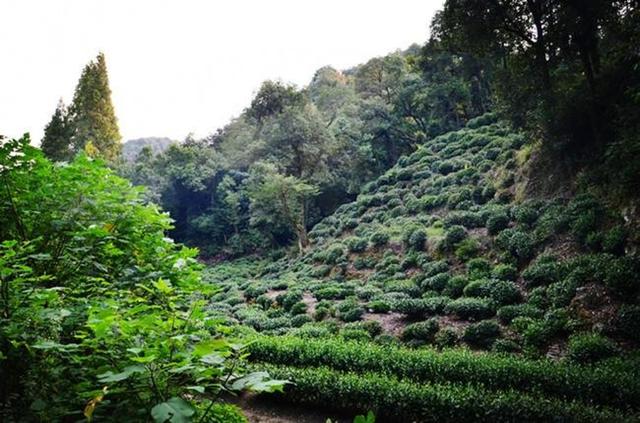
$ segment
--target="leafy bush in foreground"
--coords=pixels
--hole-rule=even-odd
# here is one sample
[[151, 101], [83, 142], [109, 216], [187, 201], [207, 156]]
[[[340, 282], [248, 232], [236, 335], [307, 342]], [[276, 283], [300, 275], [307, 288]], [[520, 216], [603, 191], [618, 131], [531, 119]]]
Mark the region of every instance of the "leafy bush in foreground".
[[242, 347], [224, 340], [223, 335], [228, 329], [205, 309], [204, 298], [213, 295], [216, 286], [203, 283], [195, 259], [196, 251], [174, 243], [164, 235], [170, 227], [170, 218], [144, 200], [141, 191], [115, 175], [100, 162], [81, 155], [65, 166], [54, 166], [29, 145], [29, 138], [7, 141], [0, 139], [0, 175], [5, 186], [0, 196], [1, 217], [0, 270], [0, 413], [7, 421], [64, 421], [84, 415], [87, 419], [106, 419], [113, 415], [123, 421], [166, 421], [172, 413], [176, 419], [201, 418], [210, 420], [221, 392], [248, 389], [268, 391], [280, 388], [281, 382], [271, 381], [265, 373], [245, 374]]

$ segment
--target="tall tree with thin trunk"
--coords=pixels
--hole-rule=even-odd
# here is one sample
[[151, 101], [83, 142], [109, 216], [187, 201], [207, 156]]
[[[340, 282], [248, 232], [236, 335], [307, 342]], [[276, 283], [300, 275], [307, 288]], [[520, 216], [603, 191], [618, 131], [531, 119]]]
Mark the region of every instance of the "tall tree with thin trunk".
[[44, 132], [44, 136], [41, 143], [41, 148], [45, 155], [53, 161], [64, 161], [70, 159], [73, 154], [71, 143], [72, 128], [69, 122], [68, 111], [61, 98], [50, 121], [45, 128]]
[[95, 60], [85, 66], [75, 91], [73, 102], [70, 108], [71, 122], [73, 129], [72, 144], [75, 151], [81, 151], [89, 142], [99, 156], [109, 160], [115, 160], [120, 153], [121, 147], [120, 142], [121, 138], [111, 98], [106, 64], [104, 55], [100, 53]]

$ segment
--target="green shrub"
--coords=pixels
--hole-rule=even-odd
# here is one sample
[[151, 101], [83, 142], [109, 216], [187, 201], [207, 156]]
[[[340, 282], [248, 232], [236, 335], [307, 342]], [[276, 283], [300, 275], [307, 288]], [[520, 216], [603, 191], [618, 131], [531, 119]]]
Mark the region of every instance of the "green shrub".
[[373, 246], [378, 247], [385, 245], [386, 245], [389, 240], [390, 237], [388, 233], [382, 231], [378, 231], [373, 233], [370, 237], [370, 241]]
[[612, 292], [624, 298], [632, 297], [640, 290], [640, 261], [631, 257], [622, 257], [620, 258], [612, 258], [608, 260], [608, 265], [604, 270], [603, 275], [603, 282]]
[[558, 281], [563, 278], [566, 273], [563, 265], [556, 257], [550, 256], [542, 256], [532, 263], [523, 271], [522, 275], [523, 279], [528, 286], [531, 287], [546, 285]]
[[484, 320], [477, 323], [472, 324], [465, 329], [462, 340], [471, 345], [477, 346], [485, 348], [489, 348], [500, 335], [500, 327], [494, 320]]
[[325, 338], [331, 336], [332, 332], [326, 327], [313, 324], [305, 324], [289, 333], [301, 338]]
[[385, 282], [384, 287], [384, 292], [399, 292], [404, 293], [412, 297], [419, 297], [421, 293], [420, 288], [416, 285], [414, 281], [405, 279], [399, 280], [392, 280]]
[[[439, 352], [427, 348], [415, 350], [389, 345], [362, 344], [335, 339], [299, 339], [291, 337], [259, 337], [247, 346], [253, 361], [295, 366], [329, 366], [337, 371], [356, 372], [360, 378], [367, 372], [380, 372], [388, 380], [390, 376], [425, 384], [446, 383], [470, 385], [475, 389], [481, 385], [493, 390], [517, 389], [522, 392], [543, 393], [547, 396], [582, 401], [581, 406], [587, 403], [637, 409], [640, 405], [640, 382], [635, 375], [615, 366], [598, 368], [583, 367], [549, 360], [530, 360], [511, 356], [479, 355], [463, 350], [454, 350]], [[424, 397], [417, 409], [424, 409]]]
[[480, 320], [491, 317], [495, 314], [495, 306], [490, 300], [481, 298], [459, 298], [449, 303], [445, 308], [445, 313], [455, 315], [462, 319], [471, 320]]
[[297, 303], [302, 300], [302, 293], [298, 291], [288, 291], [287, 293], [279, 294], [276, 298], [276, 302], [280, 305], [286, 310], [289, 311]]
[[625, 228], [621, 225], [618, 225], [606, 232], [602, 240], [602, 247], [604, 251], [612, 254], [619, 255], [624, 254], [627, 236]]
[[533, 205], [524, 204], [519, 206], [514, 209], [513, 215], [516, 221], [517, 222], [526, 226], [527, 227], [531, 227], [534, 225], [540, 214], [539, 211], [539, 207], [537, 208]]
[[591, 363], [614, 356], [619, 352], [618, 348], [615, 343], [599, 334], [591, 333], [573, 334], [569, 339], [567, 350], [567, 357], [571, 360], [580, 363]]
[[467, 238], [458, 244], [455, 251], [455, 255], [460, 261], [465, 262], [477, 255], [480, 251], [480, 247], [479, 242], [472, 238]]
[[413, 231], [409, 238], [408, 243], [408, 247], [416, 251], [420, 251], [424, 250], [424, 246], [427, 239], [427, 233], [422, 229], [418, 229]]
[[500, 213], [490, 216], [487, 220], [486, 225], [489, 235], [495, 235], [499, 233], [503, 230], [507, 228], [509, 224], [509, 217], [504, 213]]
[[381, 314], [388, 313], [391, 309], [391, 307], [388, 302], [387, 302], [383, 300], [372, 300], [374, 301], [370, 301], [367, 305], [367, 308], [373, 313], [377, 313]]
[[291, 307], [290, 312], [293, 316], [294, 315], [306, 314], [307, 308], [307, 304], [301, 301], [296, 303]]
[[491, 272], [491, 277], [495, 279], [511, 281], [515, 281], [518, 277], [518, 273], [517, 269], [513, 266], [508, 264], [499, 264], [493, 268]]
[[520, 317], [526, 317], [536, 319], [542, 318], [543, 314], [542, 310], [536, 307], [529, 304], [518, 304], [514, 305], [508, 305], [498, 308], [497, 315], [501, 322], [508, 324], [512, 322], [515, 318]]
[[353, 265], [356, 270], [361, 270], [365, 269], [372, 268], [375, 266], [375, 259], [372, 257], [367, 257], [359, 256], [358, 258], [357, 256], [353, 262]]
[[475, 212], [467, 211], [455, 211], [453, 212], [449, 212], [445, 218], [445, 224], [449, 226], [456, 225], [461, 225], [469, 229], [481, 227], [485, 225], [484, 219], [483, 219], [481, 214]]
[[402, 299], [395, 302], [392, 307], [393, 310], [399, 313], [405, 314], [409, 318], [413, 319], [425, 316], [426, 311], [425, 300], [421, 299], [407, 298], [409, 299]]
[[446, 307], [452, 300], [446, 296], [435, 296], [431, 297], [425, 298], [423, 300], [424, 312], [429, 315], [439, 315], [443, 314]]
[[521, 296], [520, 292], [515, 283], [509, 281], [505, 281], [488, 279], [483, 279], [470, 282], [465, 288], [463, 294], [468, 297], [483, 297], [492, 299], [498, 305], [512, 304], [520, 300]]
[[244, 294], [247, 299], [254, 299], [267, 292], [268, 291], [268, 287], [264, 284], [260, 283], [252, 283], [250, 286], [245, 289]]
[[304, 325], [304, 324], [312, 322], [313, 320], [311, 317], [306, 314], [298, 314], [291, 318], [290, 323], [292, 327], [297, 328], [298, 328]]
[[347, 299], [342, 302], [336, 306], [337, 317], [341, 320], [345, 322], [352, 322], [360, 320], [364, 313], [364, 309], [354, 300]]
[[456, 346], [459, 342], [459, 337], [458, 333], [454, 329], [450, 328], [441, 328], [436, 334], [434, 338], [434, 343], [440, 348], [448, 348]]
[[510, 339], [497, 339], [493, 344], [492, 351], [498, 353], [516, 353], [521, 351], [520, 345], [514, 341]]
[[446, 250], [452, 250], [456, 245], [467, 237], [467, 233], [464, 227], [459, 225], [452, 226], [446, 231], [445, 236], [441, 243], [442, 247]]
[[377, 321], [371, 320], [362, 321], [344, 324], [344, 328], [355, 329], [363, 330], [367, 332], [373, 337], [374, 337], [382, 333], [382, 328], [381, 324]]
[[427, 290], [432, 290], [437, 292], [441, 292], [446, 286], [450, 279], [450, 275], [447, 273], [440, 273], [433, 276], [424, 279], [421, 284], [422, 289]]
[[402, 338], [404, 342], [414, 341], [420, 343], [428, 343], [432, 342], [436, 333], [439, 329], [439, 325], [437, 319], [433, 318], [426, 321], [414, 323], [406, 326], [402, 333]]
[[359, 341], [368, 341], [372, 339], [370, 333], [365, 330], [361, 329], [351, 328], [344, 328], [339, 332], [340, 337], [346, 340]]
[[359, 237], [350, 237], [345, 240], [345, 244], [346, 244], [350, 252], [362, 252], [366, 250], [368, 244], [367, 240]]
[[576, 294], [579, 283], [578, 279], [573, 277], [569, 277], [561, 281], [551, 284], [547, 288], [547, 297], [551, 306], [558, 308], [561, 307], [565, 307], [569, 305]]
[[450, 278], [442, 292], [446, 296], [453, 298], [457, 298], [463, 295], [464, 288], [466, 287], [469, 282], [467, 278], [463, 276], [458, 275]]
[[345, 255], [344, 246], [340, 244], [334, 244], [328, 248], [328, 249], [324, 254], [324, 263], [329, 264], [335, 264], [344, 258]]
[[511, 391], [503, 392], [492, 392], [476, 386], [456, 386], [448, 384], [417, 385], [385, 375], [370, 373], [361, 374], [343, 373], [327, 368], [303, 368], [263, 365], [265, 370], [275, 377], [293, 381], [292, 385], [286, 385], [285, 392], [287, 400], [323, 408], [331, 408], [351, 411], [360, 409], [364, 403], [367, 409], [372, 409], [380, 420], [385, 422], [434, 421], [475, 422], [520, 421], [524, 418], [530, 421], [616, 421], [622, 419], [621, 415], [611, 411], [603, 411], [584, 405], [551, 400], [541, 401], [538, 397]]
[[491, 271], [491, 266], [488, 260], [481, 258], [475, 258], [470, 260], [467, 264], [467, 270], [470, 280], [484, 278], [488, 277]]
[[339, 299], [343, 299], [347, 296], [353, 294], [353, 291], [340, 286], [333, 286], [327, 286], [319, 289], [314, 292], [314, 296], [319, 300]]
[[415, 250], [416, 251], [422, 251], [424, 248], [424, 244], [426, 241], [427, 237], [426, 233], [423, 228], [414, 224], [408, 224], [403, 227], [402, 238], [403, 243], [406, 248]]
[[239, 407], [235, 405], [226, 403], [214, 403], [211, 408], [210, 412], [211, 422], [214, 423], [248, 423], [248, 421]]
[[432, 210], [443, 205], [445, 201], [445, 197], [432, 195], [428, 195], [419, 199], [420, 207], [422, 210], [427, 212]]
[[530, 235], [525, 232], [510, 228], [504, 230], [497, 236], [496, 241], [500, 247], [511, 254], [515, 258], [521, 262], [525, 262], [532, 258], [534, 253], [535, 245], [534, 241]]
[[368, 285], [360, 287], [355, 289], [355, 293], [358, 299], [362, 300], [367, 301], [373, 298], [378, 295], [382, 294], [382, 290], [374, 286]]
[[619, 333], [629, 339], [636, 341], [640, 340], [640, 305], [622, 305], [618, 311], [615, 320], [615, 327]]

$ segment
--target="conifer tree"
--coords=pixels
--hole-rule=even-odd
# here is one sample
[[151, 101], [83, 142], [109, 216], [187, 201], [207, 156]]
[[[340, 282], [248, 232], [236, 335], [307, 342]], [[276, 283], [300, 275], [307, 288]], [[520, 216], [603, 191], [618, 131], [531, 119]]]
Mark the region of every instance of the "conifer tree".
[[69, 123], [68, 111], [61, 98], [50, 121], [45, 128], [44, 132], [44, 136], [41, 143], [41, 148], [45, 155], [53, 161], [64, 161], [70, 159], [72, 155], [71, 140], [72, 128]]
[[98, 155], [108, 160], [115, 160], [120, 153], [121, 146], [120, 142], [121, 138], [111, 98], [111, 91], [109, 87], [107, 70], [104, 56], [101, 52], [95, 60], [85, 66], [75, 91], [73, 102], [70, 108], [71, 122], [73, 129], [72, 144], [75, 151], [84, 150], [87, 143], [91, 143]]

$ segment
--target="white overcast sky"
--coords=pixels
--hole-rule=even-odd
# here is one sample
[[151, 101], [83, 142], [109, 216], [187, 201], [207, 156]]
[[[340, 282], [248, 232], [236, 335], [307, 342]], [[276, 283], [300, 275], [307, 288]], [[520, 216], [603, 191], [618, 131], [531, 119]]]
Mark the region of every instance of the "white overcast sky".
[[315, 70], [326, 64], [343, 70], [372, 58], [427, 40], [429, 23], [435, 11], [443, 5], [442, 0], [215, 0], [0, 0], [0, 134], [14, 137], [28, 131], [38, 141], [60, 97], [69, 103], [83, 66], [101, 51], [106, 54], [113, 100], [123, 139], [151, 136], [165, 136], [181, 140], [190, 132], [202, 137], [222, 126], [246, 107], [262, 81], [275, 78], [302, 86], [309, 82]]

